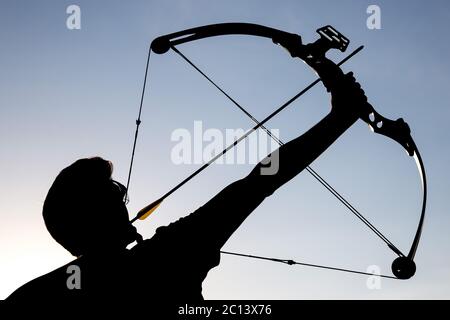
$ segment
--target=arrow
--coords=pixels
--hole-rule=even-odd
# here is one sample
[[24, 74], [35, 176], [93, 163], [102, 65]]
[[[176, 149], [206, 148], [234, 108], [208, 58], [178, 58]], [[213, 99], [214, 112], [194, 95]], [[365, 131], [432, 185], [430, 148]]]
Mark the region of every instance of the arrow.
[[[252, 128], [221, 152], [219, 153], [198, 169], [178, 184], [157, 200], [148, 205], [140, 210], [134, 218], [129, 223], [133, 223], [137, 220], [144, 220], [154, 212], [161, 204], [165, 199], [185, 184], [227, 152], [255, 131], [261, 127], [267, 122], [293, 102], [322, 80], [319, 78], [312, 82], [306, 87], [274, 111], [260, 122], [259, 122]], [[360, 46], [337, 64], [338, 66], [342, 65], [352, 57], [362, 50], [365, 46]], [[148, 62], [147, 67], [148, 69]]]

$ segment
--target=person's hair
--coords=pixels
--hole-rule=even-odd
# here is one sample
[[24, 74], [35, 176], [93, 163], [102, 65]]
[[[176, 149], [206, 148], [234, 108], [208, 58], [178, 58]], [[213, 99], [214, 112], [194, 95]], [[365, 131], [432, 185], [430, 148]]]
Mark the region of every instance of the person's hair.
[[108, 204], [108, 198], [105, 192], [107, 184], [110, 183], [113, 169], [112, 163], [99, 157], [87, 158], [78, 160], [68, 167], [62, 170], [56, 178], [51, 187], [46, 197], [43, 208], [43, 217], [47, 228], [53, 238], [74, 256], [79, 256], [85, 253], [89, 246], [92, 246], [92, 241], [98, 237], [102, 218], [100, 213], [104, 212]]

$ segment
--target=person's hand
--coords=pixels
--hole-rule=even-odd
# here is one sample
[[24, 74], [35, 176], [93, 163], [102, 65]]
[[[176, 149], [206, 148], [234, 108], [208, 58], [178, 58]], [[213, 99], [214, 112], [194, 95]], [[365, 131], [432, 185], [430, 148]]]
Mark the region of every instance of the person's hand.
[[331, 97], [332, 112], [337, 113], [341, 115], [347, 115], [351, 117], [355, 117], [359, 118], [365, 104], [367, 104], [367, 98], [364, 91], [354, 77], [353, 71], [341, 76], [341, 77], [330, 89], [332, 99]]
[[364, 91], [354, 77], [353, 72], [346, 73], [345, 75], [336, 64], [325, 58], [317, 61], [311, 66], [316, 70], [328, 92], [331, 92], [332, 100], [331, 98], [332, 113], [339, 114], [340, 116], [359, 117], [362, 109], [367, 102], [367, 98]]

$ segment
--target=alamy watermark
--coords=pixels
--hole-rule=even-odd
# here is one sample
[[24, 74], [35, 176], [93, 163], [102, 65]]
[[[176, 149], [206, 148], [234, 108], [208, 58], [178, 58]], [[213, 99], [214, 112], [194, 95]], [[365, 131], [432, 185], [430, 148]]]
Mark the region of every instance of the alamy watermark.
[[73, 5], [69, 5], [66, 9], [66, 13], [69, 15], [66, 20], [66, 27], [70, 30], [77, 30], [81, 29], [81, 10], [79, 6], [77, 5], [71, 4]]
[[381, 29], [381, 10], [379, 6], [377, 5], [369, 5], [366, 10], [366, 13], [369, 14], [366, 21], [366, 25], [368, 29], [373, 30], [377, 30]]
[[[171, 141], [175, 143], [171, 151], [171, 160], [175, 165], [186, 164], [205, 164], [215, 157], [217, 157], [214, 163], [219, 164], [255, 164], [262, 162], [261, 174], [266, 175], [272, 175], [277, 173], [279, 165], [279, 154], [276, 150], [280, 146], [262, 130], [255, 131], [246, 138], [238, 143], [238, 139], [247, 132], [243, 129], [226, 129], [224, 132], [218, 129], [212, 128], [204, 129], [202, 121], [194, 121], [193, 128], [191, 131], [185, 128], [179, 128], [173, 131], [171, 135]], [[270, 134], [276, 138], [279, 138], [279, 129], [270, 129]], [[223, 150], [234, 144], [236, 145], [223, 154]]]
[[69, 290], [77, 289], [77, 290], [81, 289], [81, 270], [79, 266], [77, 265], [69, 265], [67, 268], [66, 273], [69, 274], [69, 275], [66, 281], [66, 285]]
[[369, 290], [380, 290], [381, 288], [381, 282], [382, 278], [380, 277], [381, 273], [381, 268], [377, 265], [370, 265], [365, 272], [373, 274], [373, 276], [369, 276], [366, 281], [366, 285]]

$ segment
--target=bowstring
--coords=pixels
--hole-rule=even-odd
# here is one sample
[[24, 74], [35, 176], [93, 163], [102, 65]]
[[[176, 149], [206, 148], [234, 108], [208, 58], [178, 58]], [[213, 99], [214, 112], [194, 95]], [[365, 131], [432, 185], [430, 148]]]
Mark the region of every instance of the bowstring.
[[149, 67], [151, 52], [151, 47], [149, 47], [149, 51], [148, 52], [146, 65], [144, 78], [142, 90], [141, 94], [139, 110], [138, 115], [136, 122], [136, 126], [131, 157], [128, 175], [126, 187], [125, 201], [127, 201], [129, 197], [129, 190], [130, 182], [134, 160], [137, 142], [139, 132], [139, 128], [141, 124], [141, 117], [144, 98], [146, 86]]

